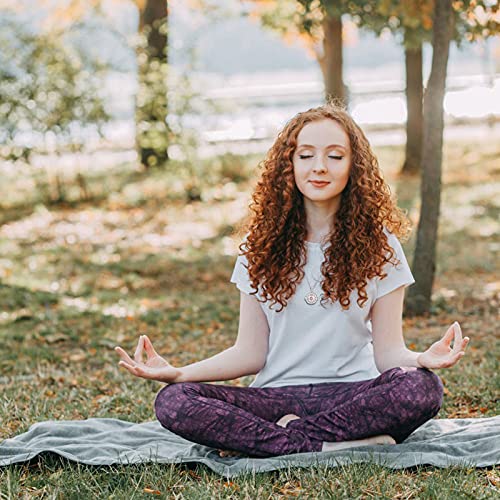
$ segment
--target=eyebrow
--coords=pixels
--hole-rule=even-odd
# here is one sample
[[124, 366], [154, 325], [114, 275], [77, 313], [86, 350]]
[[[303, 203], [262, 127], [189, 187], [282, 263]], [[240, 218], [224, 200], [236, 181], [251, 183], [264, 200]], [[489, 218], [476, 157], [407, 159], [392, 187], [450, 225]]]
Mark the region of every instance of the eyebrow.
[[[328, 148], [341, 148], [345, 150], [347, 149], [346, 147], [340, 144], [331, 144], [326, 147]], [[297, 146], [297, 150], [299, 148], [306, 147], [310, 148], [315, 149], [315, 146], [307, 144], [300, 144]]]

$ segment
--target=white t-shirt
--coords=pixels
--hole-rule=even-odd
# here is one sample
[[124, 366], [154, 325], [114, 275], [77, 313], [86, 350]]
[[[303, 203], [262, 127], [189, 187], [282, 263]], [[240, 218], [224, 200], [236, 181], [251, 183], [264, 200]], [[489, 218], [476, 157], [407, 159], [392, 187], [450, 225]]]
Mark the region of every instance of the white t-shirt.
[[[397, 266], [387, 262], [383, 270], [388, 274], [383, 280], [377, 277], [368, 281], [366, 288], [368, 299], [361, 309], [357, 303], [358, 293], [355, 289], [350, 296], [351, 303], [348, 310], [343, 310], [338, 302], [326, 302], [323, 308], [320, 303], [322, 277], [320, 267], [324, 259], [323, 249], [320, 243], [307, 242], [307, 260], [304, 271], [319, 300], [313, 305], [306, 304], [304, 297], [310, 290], [305, 277], [297, 287], [295, 293], [280, 312], [275, 311], [281, 307], [278, 303], [271, 306], [270, 300], [260, 304], [266, 316], [269, 326], [269, 347], [265, 365], [250, 385], [252, 387], [275, 387], [315, 383], [357, 381], [375, 378], [379, 375], [374, 359], [371, 331], [370, 310], [376, 299], [402, 286], [408, 286], [415, 282], [399, 240], [386, 230], [389, 245], [395, 250], [396, 258], [402, 262]], [[238, 255], [230, 281], [242, 291], [248, 294], [254, 290], [250, 283], [247, 270], [242, 264], [248, 265], [246, 256]], [[262, 298], [259, 288], [258, 297]]]

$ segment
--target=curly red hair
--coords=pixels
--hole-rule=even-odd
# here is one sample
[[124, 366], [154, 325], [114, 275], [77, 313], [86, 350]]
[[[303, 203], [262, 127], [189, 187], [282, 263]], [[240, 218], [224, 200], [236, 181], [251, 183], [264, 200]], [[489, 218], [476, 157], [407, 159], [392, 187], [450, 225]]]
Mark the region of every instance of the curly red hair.
[[296, 114], [285, 126], [259, 166], [263, 170], [252, 196], [249, 215], [238, 234], [246, 234], [246, 240], [239, 245], [240, 252], [248, 259], [248, 272], [254, 296], [261, 287], [262, 303], [271, 300], [271, 305], [279, 303], [282, 311], [304, 277], [303, 265], [306, 259], [306, 216], [302, 194], [296, 186], [292, 159], [297, 145], [297, 135], [308, 122], [330, 119], [340, 124], [348, 135], [351, 149], [351, 165], [348, 182], [341, 195], [341, 202], [332, 229], [327, 238], [331, 245], [325, 249], [325, 259], [321, 267], [323, 277], [322, 286], [324, 294], [320, 305], [329, 300], [333, 303], [338, 300], [343, 309], [348, 309], [351, 303], [350, 296], [355, 288], [358, 292], [357, 303], [361, 308], [368, 299], [366, 289], [367, 281], [377, 276], [384, 278], [383, 266], [388, 262], [398, 264], [397, 260], [384, 232], [384, 227], [399, 238], [405, 238], [410, 231], [410, 221], [398, 207], [381, 173], [378, 162], [364, 133], [342, 105], [331, 103]]

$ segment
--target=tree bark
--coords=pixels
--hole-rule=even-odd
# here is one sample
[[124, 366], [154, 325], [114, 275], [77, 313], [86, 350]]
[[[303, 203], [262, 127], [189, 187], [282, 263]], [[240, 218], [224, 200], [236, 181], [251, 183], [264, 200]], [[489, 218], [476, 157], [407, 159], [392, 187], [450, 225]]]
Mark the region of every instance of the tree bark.
[[319, 63], [322, 70], [325, 87], [325, 97], [326, 101], [333, 98], [341, 99], [347, 106], [347, 94], [343, 79], [343, 58], [342, 21], [340, 15], [330, 14], [326, 10], [322, 24], [324, 33], [323, 44], [323, 60]]
[[141, 163], [146, 167], [164, 164], [168, 159], [168, 129], [166, 120], [168, 111], [167, 98], [166, 66], [168, 62], [168, 36], [167, 32], [168, 20], [168, 0], [146, 0], [144, 8], [140, 11], [139, 30], [146, 38], [146, 47], [138, 50], [139, 89], [136, 104], [136, 121], [137, 125], [136, 140]]
[[162, 24], [168, 20], [168, 0], [147, 0], [143, 10], [140, 14], [140, 32], [148, 28], [147, 43], [148, 49], [150, 57], [156, 57], [167, 63], [167, 50], [168, 36], [164, 26], [162, 29]]
[[418, 47], [409, 48], [405, 47], [406, 91], [407, 114], [406, 129], [406, 143], [405, 160], [401, 172], [405, 174], [413, 174], [420, 173], [421, 169], [423, 126], [423, 86], [422, 63], [422, 44], [420, 43]]
[[409, 289], [405, 312], [410, 315], [429, 313], [431, 305], [431, 297], [436, 265], [436, 251], [441, 191], [441, 176], [444, 116], [443, 106], [451, 30], [451, 19], [452, 13], [451, 0], [436, 0], [434, 18], [432, 67], [424, 99], [424, 128], [422, 162], [421, 207], [413, 265], [416, 282], [414, 286]]

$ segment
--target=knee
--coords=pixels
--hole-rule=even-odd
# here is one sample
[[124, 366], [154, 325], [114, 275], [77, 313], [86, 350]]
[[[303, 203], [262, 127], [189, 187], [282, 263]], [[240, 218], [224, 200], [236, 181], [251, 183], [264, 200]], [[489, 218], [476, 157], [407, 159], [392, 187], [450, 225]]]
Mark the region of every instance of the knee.
[[424, 416], [431, 418], [435, 416], [439, 411], [442, 405], [443, 397], [443, 385], [441, 380], [438, 375], [431, 371], [423, 368], [418, 368], [412, 369], [402, 368], [407, 371], [404, 373], [409, 385], [408, 389], [416, 407]]
[[155, 399], [154, 406], [155, 413], [158, 420], [162, 426], [170, 430], [174, 430], [178, 422], [182, 420], [182, 409], [184, 401], [189, 395], [188, 391], [186, 391], [186, 387], [191, 383], [183, 382], [185, 383], [176, 383], [167, 385], [160, 390]]

